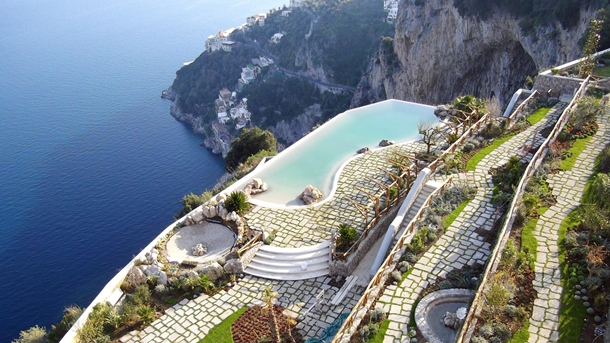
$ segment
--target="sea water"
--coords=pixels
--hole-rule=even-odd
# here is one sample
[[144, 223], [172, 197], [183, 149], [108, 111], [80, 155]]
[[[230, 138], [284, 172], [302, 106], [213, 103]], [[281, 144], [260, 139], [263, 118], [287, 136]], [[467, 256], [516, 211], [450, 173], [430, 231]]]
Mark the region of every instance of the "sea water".
[[0, 342], [8, 342], [17, 337], [19, 332], [37, 324], [47, 327], [60, 320], [64, 306], [75, 304], [86, 307], [113, 275], [172, 221], [172, 217], [180, 208], [180, 197], [188, 192], [202, 193], [223, 173], [223, 161], [199, 146], [201, 139], [169, 115], [169, 101], [160, 99], [161, 91], [171, 85], [177, 69], [202, 53], [206, 36], [245, 22], [247, 16], [281, 6], [286, 0], [243, 1], [199, 0], [87, 0], [3, 0], [0, 16]]

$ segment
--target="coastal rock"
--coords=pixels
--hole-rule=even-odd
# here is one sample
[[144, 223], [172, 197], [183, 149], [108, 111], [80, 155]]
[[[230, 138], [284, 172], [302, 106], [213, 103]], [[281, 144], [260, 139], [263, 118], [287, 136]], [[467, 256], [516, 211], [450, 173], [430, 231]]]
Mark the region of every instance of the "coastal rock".
[[168, 279], [167, 274], [163, 271], [161, 271], [157, 279], [157, 283], [158, 285], [162, 285], [166, 286], [168, 282]]
[[222, 193], [221, 193], [217, 195], [215, 199], [216, 200], [218, 204], [223, 203], [226, 199], [226, 194]]
[[201, 256], [207, 253], [208, 250], [207, 247], [202, 244], [196, 244], [192, 249], [192, 254], [195, 256]]
[[311, 185], [307, 185], [305, 189], [300, 195], [299, 198], [307, 205], [314, 203], [315, 203], [321, 200], [323, 195], [322, 195], [321, 191], [317, 189]]
[[150, 266], [146, 266], [145, 270], [144, 268], [144, 273], [148, 276], [152, 277], [155, 276], [159, 276], [161, 272], [160, 268], [156, 266], [152, 265]]
[[228, 214], [228, 213], [227, 209], [220, 205], [218, 205], [218, 216], [222, 218], [225, 221]]
[[209, 210], [210, 216], [207, 218], [213, 218], [217, 216], [218, 216], [218, 214], [217, 207], [215, 206], [211, 206], [210, 208], [209, 206]]
[[360, 154], [369, 152], [371, 150], [367, 147], [363, 147], [363, 148], [357, 150], [357, 153]]
[[241, 260], [237, 259], [232, 259], [228, 261], [227, 261], [224, 267], [225, 272], [231, 274], [238, 274], [243, 273], [243, 263]]
[[386, 139], [382, 139], [384, 140], [380, 141], [379, 146], [384, 147], [391, 146], [389, 145], [394, 145], [395, 143], [396, 142], [392, 141]]
[[256, 189], [260, 189], [263, 183], [263, 181], [259, 178], [253, 178], [251, 182], [252, 186]]
[[203, 215], [206, 218], [211, 218], [212, 216], [211, 217], [210, 207], [208, 205], [204, 205], [202, 209]]
[[125, 280], [125, 282], [129, 284], [130, 285], [137, 286], [142, 284], [146, 282], [147, 278], [143, 271], [139, 268], [137, 266], [133, 266], [130, 270]]
[[219, 264], [219, 263], [215, 262], [211, 264], [201, 267], [199, 267], [196, 269], [200, 275], [208, 275], [211, 281], [216, 281], [219, 277], [223, 275], [224, 271], [223, 267]]

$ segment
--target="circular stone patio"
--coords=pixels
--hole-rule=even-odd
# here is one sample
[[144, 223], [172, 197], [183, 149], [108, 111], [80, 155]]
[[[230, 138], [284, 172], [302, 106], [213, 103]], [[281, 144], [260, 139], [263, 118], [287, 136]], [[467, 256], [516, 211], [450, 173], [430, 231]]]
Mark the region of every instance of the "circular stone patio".
[[[210, 261], [230, 250], [235, 242], [235, 234], [227, 227], [221, 224], [205, 222], [204, 223], [183, 227], [172, 236], [166, 244], [167, 258], [169, 262], [176, 262], [181, 263], [184, 261], [203, 263]], [[192, 248], [197, 244], [203, 244], [207, 249], [207, 253], [201, 256], [196, 256], [192, 254]]]

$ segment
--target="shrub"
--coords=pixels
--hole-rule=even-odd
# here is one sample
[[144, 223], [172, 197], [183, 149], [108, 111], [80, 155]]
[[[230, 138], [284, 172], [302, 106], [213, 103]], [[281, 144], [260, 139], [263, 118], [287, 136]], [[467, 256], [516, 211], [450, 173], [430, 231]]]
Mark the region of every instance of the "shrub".
[[51, 325], [51, 330], [48, 335], [49, 341], [54, 343], [59, 342], [83, 313], [83, 309], [76, 305], [72, 305], [64, 309], [64, 313], [60, 322], [56, 325]]
[[488, 341], [484, 338], [480, 336], [474, 336], [471, 341], [473, 343], [488, 343]]
[[482, 325], [479, 330], [479, 334], [486, 338], [488, 338], [494, 335], [494, 330], [491, 324], [490, 323], [486, 323]]
[[400, 282], [402, 279], [402, 273], [400, 271], [396, 270], [391, 273], [391, 275], [392, 279], [397, 282]]
[[224, 202], [224, 206], [229, 213], [235, 211], [237, 214], [242, 215], [246, 213], [249, 209], [249, 205], [246, 199], [245, 194], [239, 191], [231, 192]]
[[506, 341], [511, 335], [510, 331], [506, 325], [502, 323], [498, 322], [494, 322], [496, 323], [493, 323], [493, 327], [494, 335], [498, 337], [501, 341]]
[[149, 290], [148, 286], [143, 284], [144, 285], [141, 285], [137, 286], [130, 300], [135, 304], [139, 305], [148, 303], [150, 301], [151, 293], [150, 288]]
[[406, 261], [403, 261], [399, 262], [397, 267], [399, 271], [403, 273], [407, 271], [411, 268], [411, 267], [410, 263]]
[[386, 319], [387, 315], [385, 311], [383, 309], [379, 308], [376, 308], [374, 309], [369, 312], [371, 321], [376, 322], [380, 322]]
[[12, 341], [12, 343], [46, 343], [50, 341], [47, 338], [47, 333], [45, 329], [36, 325], [36, 326], [32, 327], [27, 330], [20, 332], [19, 338]]
[[339, 224], [339, 235], [337, 238], [337, 250], [343, 252], [347, 251], [358, 239], [360, 235], [359, 234], [356, 229], [346, 224]]
[[469, 142], [465, 143], [462, 149], [463, 151], [467, 153], [471, 152], [475, 148], [474, 144], [473, 144]]
[[417, 262], [418, 260], [415, 254], [411, 252], [407, 251], [409, 252], [405, 252], [405, 254], [403, 254], [403, 260], [405, 261], [413, 264]]
[[140, 319], [145, 326], [146, 326], [153, 322], [155, 318], [153, 309], [148, 305], [139, 305], [137, 309], [137, 313], [140, 318]]
[[261, 151], [266, 150], [272, 153], [276, 151], [276, 139], [273, 134], [269, 131], [255, 127], [251, 129], [244, 128], [238, 137], [233, 141], [225, 159], [227, 170], [231, 171], [232, 170], [245, 161], [251, 156], [256, 154]]

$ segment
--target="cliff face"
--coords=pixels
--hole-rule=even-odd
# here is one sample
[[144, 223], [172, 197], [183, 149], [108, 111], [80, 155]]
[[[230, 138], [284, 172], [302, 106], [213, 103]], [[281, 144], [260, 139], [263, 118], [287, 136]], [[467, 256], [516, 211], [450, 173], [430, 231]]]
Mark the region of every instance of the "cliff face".
[[404, 0], [399, 7], [393, 49], [382, 49], [369, 65], [367, 75], [362, 79], [352, 103], [355, 106], [388, 98], [393, 98], [432, 104], [447, 103], [459, 95], [470, 94], [480, 97], [490, 97], [492, 93], [501, 100], [507, 100], [513, 92], [521, 86], [528, 75], [535, 75], [537, 71], [578, 58], [581, 54], [578, 42], [585, 30], [594, 11], [581, 11], [579, 24], [571, 30], [564, 30], [559, 23], [537, 28], [535, 33], [529, 36], [524, 35], [519, 26], [519, 19], [497, 11], [484, 20], [473, 17], [463, 17], [453, 5], [453, 0]]
[[276, 138], [284, 142], [289, 146], [311, 131], [312, 127], [317, 123], [321, 114], [321, 106], [318, 104], [314, 104], [306, 109], [303, 113], [297, 116], [293, 119], [289, 121], [282, 120], [275, 125], [267, 128], [267, 129], [273, 133]]

